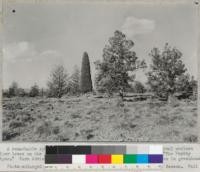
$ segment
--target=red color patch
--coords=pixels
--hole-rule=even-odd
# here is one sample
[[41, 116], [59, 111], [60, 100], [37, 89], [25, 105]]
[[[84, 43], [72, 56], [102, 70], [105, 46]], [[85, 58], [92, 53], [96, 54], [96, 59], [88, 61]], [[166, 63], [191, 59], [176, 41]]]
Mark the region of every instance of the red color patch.
[[101, 164], [111, 164], [111, 155], [98, 155], [98, 163]]

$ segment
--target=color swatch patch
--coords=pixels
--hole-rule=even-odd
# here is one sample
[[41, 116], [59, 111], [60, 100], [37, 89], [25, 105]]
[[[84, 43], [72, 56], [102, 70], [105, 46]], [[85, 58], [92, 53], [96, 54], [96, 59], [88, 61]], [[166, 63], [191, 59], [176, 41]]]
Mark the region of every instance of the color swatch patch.
[[149, 161], [149, 159], [147, 154], [139, 154], [137, 155], [136, 156], [136, 161], [138, 164], [142, 164], [150, 162]]
[[154, 145], [150, 146], [116, 146], [103, 146], [101, 145], [87, 146], [83, 145], [85, 146], [46, 146], [45, 164], [116, 164], [114, 165], [123, 164], [159, 164], [163, 163], [163, 153], [162, 146], [158, 145], [158, 146]]
[[105, 155], [101, 154], [103, 155], [98, 155], [98, 163], [101, 164], [111, 164], [111, 155], [107, 155], [103, 154]]
[[98, 155], [86, 155], [86, 163], [89, 164], [98, 164]]
[[136, 159], [137, 161], [136, 155], [132, 154], [125, 154], [124, 157], [124, 161], [122, 161], [126, 164], [136, 164], [137, 163]]
[[111, 163], [114, 164], [123, 164], [123, 155], [112, 155], [111, 158]]

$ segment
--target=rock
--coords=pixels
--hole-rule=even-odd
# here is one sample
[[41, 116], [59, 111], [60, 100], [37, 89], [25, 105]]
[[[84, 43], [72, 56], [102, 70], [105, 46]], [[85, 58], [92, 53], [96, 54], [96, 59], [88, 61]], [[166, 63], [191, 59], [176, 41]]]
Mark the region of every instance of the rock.
[[15, 137], [21, 134], [17, 133], [19, 132], [13, 131], [3, 131], [3, 140], [10, 140]]
[[87, 134], [87, 140], [89, 140], [95, 136], [93, 134], [89, 134], [88, 136]]

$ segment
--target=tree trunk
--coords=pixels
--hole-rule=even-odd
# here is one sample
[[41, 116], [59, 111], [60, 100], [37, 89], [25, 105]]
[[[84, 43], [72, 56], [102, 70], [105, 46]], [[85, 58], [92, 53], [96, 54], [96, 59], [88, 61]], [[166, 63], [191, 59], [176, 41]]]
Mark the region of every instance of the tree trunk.
[[173, 106], [177, 106], [178, 104], [178, 99], [173, 95], [175, 94], [170, 93], [168, 96], [168, 104]]
[[121, 90], [119, 91], [119, 95], [122, 101], [123, 101], [124, 97], [124, 92], [125, 91]]

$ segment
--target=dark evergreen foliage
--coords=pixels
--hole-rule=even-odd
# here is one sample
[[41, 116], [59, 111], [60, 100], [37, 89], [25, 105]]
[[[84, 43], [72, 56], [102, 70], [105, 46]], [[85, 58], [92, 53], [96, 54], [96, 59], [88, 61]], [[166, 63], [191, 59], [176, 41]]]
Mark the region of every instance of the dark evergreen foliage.
[[88, 52], [84, 52], [82, 60], [81, 76], [80, 85], [80, 89], [82, 93], [84, 93], [91, 92], [92, 90], [92, 83], [90, 70], [90, 66], [89, 57], [87, 53]]

